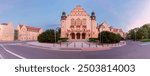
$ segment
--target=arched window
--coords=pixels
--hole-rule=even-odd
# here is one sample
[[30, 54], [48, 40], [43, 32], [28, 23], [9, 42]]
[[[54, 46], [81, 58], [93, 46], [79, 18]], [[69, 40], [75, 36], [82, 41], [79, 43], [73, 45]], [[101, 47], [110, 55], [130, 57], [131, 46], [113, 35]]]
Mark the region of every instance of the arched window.
[[74, 19], [71, 19], [71, 26], [74, 26], [76, 23]]
[[83, 19], [82, 21], [82, 25], [86, 25], [86, 19]]
[[82, 25], [82, 21], [78, 18], [76, 21], [76, 25]]

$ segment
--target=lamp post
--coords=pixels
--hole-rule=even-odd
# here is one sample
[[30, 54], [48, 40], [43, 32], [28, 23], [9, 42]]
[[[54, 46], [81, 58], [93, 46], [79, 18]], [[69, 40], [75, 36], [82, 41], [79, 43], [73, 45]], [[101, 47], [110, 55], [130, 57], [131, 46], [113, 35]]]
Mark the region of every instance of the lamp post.
[[134, 30], [135, 36], [135, 42], [136, 40], [136, 36], [137, 30]]
[[101, 29], [99, 29], [100, 39], [100, 44], [101, 42]]
[[102, 36], [103, 28], [99, 28], [100, 40], [101, 45], [102, 43]]
[[57, 33], [57, 32], [59, 28], [58, 26], [54, 31], [55, 35], [55, 43], [56, 45], [56, 41], [57, 35], [56, 37]]
[[101, 42], [103, 45], [103, 39], [102, 35], [103, 31], [103, 27], [102, 29], [101, 32]]

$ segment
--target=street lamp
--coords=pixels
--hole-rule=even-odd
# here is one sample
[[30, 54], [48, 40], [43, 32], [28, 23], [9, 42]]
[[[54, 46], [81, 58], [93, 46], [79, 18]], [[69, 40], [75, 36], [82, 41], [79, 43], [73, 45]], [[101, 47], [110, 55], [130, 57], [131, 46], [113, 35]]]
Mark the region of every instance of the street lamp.
[[100, 35], [99, 34], [100, 38], [100, 42], [102, 45], [102, 37], [103, 27], [101, 28], [99, 28], [99, 33]]
[[135, 36], [135, 42], [136, 40], [136, 36], [137, 30], [134, 30]]
[[102, 44], [103, 41], [103, 37], [102, 36], [103, 30], [103, 26], [102, 29], [100, 33], [100, 36], [101, 40], [100, 38]]
[[59, 28], [58, 26], [54, 31], [55, 35], [55, 43], [56, 45], [56, 41], [57, 35], [56, 37], [57, 33], [57, 32]]
[[100, 36], [99, 34], [100, 38], [100, 44], [101, 42], [101, 29], [99, 29], [99, 32]]
[[103, 28], [102, 27], [101, 38], [101, 42], [103, 46], [103, 35], [102, 37], [103, 32]]

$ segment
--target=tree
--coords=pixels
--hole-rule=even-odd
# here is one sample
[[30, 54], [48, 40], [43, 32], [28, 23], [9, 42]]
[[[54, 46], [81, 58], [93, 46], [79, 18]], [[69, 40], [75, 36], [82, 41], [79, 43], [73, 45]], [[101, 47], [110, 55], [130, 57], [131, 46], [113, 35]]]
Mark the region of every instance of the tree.
[[121, 41], [121, 37], [120, 34], [116, 34], [111, 32], [106, 31], [102, 31], [104, 32], [99, 33], [99, 37], [98, 38], [101, 43], [119, 43]]
[[135, 40], [136, 36], [138, 35], [137, 32], [139, 29], [140, 28], [133, 28], [135, 29], [131, 29], [128, 34], [127, 37], [128, 39]]
[[[59, 39], [59, 34], [58, 34], [58, 31], [55, 31], [54, 29], [50, 29], [45, 31], [46, 31], [39, 35], [38, 37], [38, 40], [39, 42], [44, 42], [44, 43], [55, 43], [55, 42], [58, 42], [58, 39]], [[55, 37], [57, 37], [55, 38]], [[56, 36], [55, 36], [56, 35]], [[56, 40], [55, 40], [56, 39]]]
[[18, 30], [14, 30], [14, 40], [18, 40]]
[[147, 30], [148, 34], [148, 38], [150, 39], [150, 24], [146, 24], [141, 27], [146, 30]]
[[[133, 41], [136, 37], [138, 40], [145, 39], [150, 39], [150, 24], [146, 24], [142, 26], [143, 27], [133, 29], [129, 31], [128, 35], [128, 39], [133, 39]], [[137, 30], [137, 32], [134, 31]]]
[[140, 39], [138, 40], [143, 39], [148, 39], [148, 30], [145, 28], [140, 28], [137, 32], [137, 39]]

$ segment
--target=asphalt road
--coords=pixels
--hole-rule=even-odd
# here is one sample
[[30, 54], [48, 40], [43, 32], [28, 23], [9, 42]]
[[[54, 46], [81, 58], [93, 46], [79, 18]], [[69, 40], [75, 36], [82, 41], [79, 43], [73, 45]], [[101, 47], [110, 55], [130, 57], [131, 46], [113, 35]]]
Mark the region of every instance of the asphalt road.
[[150, 59], [150, 45], [141, 45], [139, 42], [127, 41], [127, 45], [123, 46], [124, 47], [114, 48], [109, 50], [101, 51], [67, 51], [69, 50], [63, 51], [59, 51], [53, 50], [46, 48], [42, 48], [32, 47], [28, 45], [24, 44], [26, 42], [6, 42], [0, 43], [0, 58], [3, 59]]

